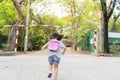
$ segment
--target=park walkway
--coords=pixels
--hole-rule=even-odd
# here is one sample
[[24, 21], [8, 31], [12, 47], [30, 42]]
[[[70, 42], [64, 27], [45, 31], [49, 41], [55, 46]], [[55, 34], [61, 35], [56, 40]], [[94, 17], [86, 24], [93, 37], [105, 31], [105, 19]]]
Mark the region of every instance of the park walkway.
[[[74, 51], [68, 50], [64, 56], [62, 56], [61, 61], [61, 63], [59, 69], [59, 80], [120, 80], [120, 75], [119, 77], [120, 71], [120, 58], [118, 57], [98, 57], [91, 55], [86, 55], [78, 53]], [[39, 51], [37, 52], [33, 52], [28, 54], [24, 54], [12, 56], [0, 56], [0, 80], [51, 80], [47, 78], [48, 72], [48, 67], [47, 56], [46, 51]]]

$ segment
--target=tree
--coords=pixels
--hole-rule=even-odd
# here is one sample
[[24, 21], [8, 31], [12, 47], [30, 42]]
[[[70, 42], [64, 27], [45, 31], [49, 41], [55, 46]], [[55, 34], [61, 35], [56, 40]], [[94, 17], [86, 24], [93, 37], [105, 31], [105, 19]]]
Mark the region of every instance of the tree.
[[[70, 15], [69, 14], [66, 26], [70, 26], [72, 30], [67, 30], [70, 32], [67, 32], [71, 35], [69, 35], [71, 39], [68, 40], [71, 40], [72, 44], [72, 47], [75, 49], [77, 49], [77, 46], [81, 46], [81, 44], [78, 44], [83, 42], [81, 38], [83, 37], [81, 36], [84, 36], [89, 37], [85, 35], [87, 34], [85, 33], [87, 33], [91, 30], [93, 30], [97, 28], [100, 22], [99, 18], [100, 20], [99, 15], [98, 17], [99, 13], [98, 14], [99, 10], [99, 5], [97, 4], [98, 3], [90, 0], [85, 0], [81, 2], [78, 0], [63, 0], [65, 1], [59, 0], [63, 2], [65, 7], [66, 7], [67, 10]], [[96, 15], [97, 13], [98, 15]], [[83, 34], [84, 33], [86, 34]]]
[[[78, 10], [78, 0], [58, 0], [59, 2], [62, 2], [61, 4], [62, 4], [62, 6], [66, 7], [66, 9], [68, 12], [69, 15], [68, 17], [69, 17], [69, 21], [67, 21], [69, 25], [67, 25], [71, 27], [71, 29], [73, 29], [73, 30], [70, 30], [70, 34], [73, 34], [69, 36], [73, 39], [71, 40], [72, 45], [71, 44], [72, 48], [76, 49], [76, 44], [75, 45], [76, 37], [77, 36], [75, 31], [76, 31], [77, 27], [76, 23], [74, 19], [77, 13], [77, 10]], [[69, 22], [70, 21], [70, 22]]]
[[18, 14], [18, 20], [17, 21], [12, 27], [8, 37], [8, 45], [7, 49], [8, 51], [12, 51], [14, 48], [14, 42], [15, 44], [14, 40], [15, 41], [14, 39], [16, 31], [16, 27], [18, 27], [18, 25], [19, 25], [24, 22], [21, 22], [24, 20], [24, 16], [23, 13], [22, 8], [21, 8], [23, 4], [23, 0], [12, 0], [13, 3], [15, 8], [16, 8], [16, 10]]
[[0, 25], [1, 29], [4, 25], [11, 25], [12, 24], [13, 25], [17, 20], [16, 12], [14, 6], [13, 6], [11, 1], [9, 1], [5, 0], [1, 2], [0, 5]]
[[[1, 6], [0, 9], [2, 10], [0, 11], [0, 27], [3, 27], [4, 25], [12, 25], [15, 24], [17, 20], [17, 14], [16, 14], [17, 12], [15, 10], [14, 6], [13, 6], [13, 3], [11, 2], [11, 0], [4, 0], [4, 1], [1, 1], [0, 5]], [[9, 49], [13, 49], [14, 46], [14, 42], [13, 42], [14, 41], [12, 37], [15, 35], [14, 33], [11, 35], [12, 32], [10, 32], [9, 36], [10, 35], [8, 38], [8, 39], [9, 40], [8, 43], [9, 45], [8, 45]], [[13, 30], [14, 31], [12, 28], [11, 31]], [[6, 32], [4, 34], [5, 34]], [[10, 37], [10, 36], [12, 36]], [[10, 46], [11, 45], [11, 46]]]
[[[17, 21], [13, 24], [10, 32], [8, 37], [8, 46], [7, 49], [8, 51], [13, 51], [14, 48], [14, 44], [15, 44], [15, 38], [14, 38], [16, 34], [15, 33], [16, 33], [16, 29], [18, 28], [18, 25], [20, 25], [20, 24], [25, 25], [25, 20], [27, 19], [25, 17], [26, 16], [26, 11], [25, 11], [26, 10], [27, 0], [10, 0], [11, 1], [13, 2], [14, 7], [16, 10], [17, 13], [16, 15], [17, 16]], [[22, 35], [24, 35], [23, 33], [25, 32], [22, 33]], [[9, 0], [7, 0], [8, 2]], [[34, 1], [34, 0], [31, 0]], [[25, 28], [22, 28], [25, 29]], [[23, 30], [23, 31], [25, 31]], [[24, 38], [24, 37], [23, 38]]]
[[103, 50], [104, 48], [103, 52], [105, 53], [109, 53], [109, 49], [108, 38], [108, 26], [109, 20], [111, 16], [113, 13], [115, 6], [115, 4], [117, 0], [112, 0], [112, 1], [107, 7], [107, 0], [100, 0], [101, 8], [101, 12], [102, 18], [101, 22], [102, 26], [101, 24], [102, 32], [102, 37], [103, 41], [102, 39], [103, 43], [102, 42], [103, 46]]
[[116, 32], [120, 32], [120, 18], [119, 18], [116, 23], [114, 30]]
[[[116, 3], [116, 8], [115, 6], [116, 11], [115, 9], [114, 14], [113, 20], [114, 18], [111, 28], [110, 26], [110, 31], [113, 31], [115, 29], [115, 25], [120, 15], [120, 0], [117, 0]], [[112, 3], [112, 2], [113, 1], [109, 2]]]

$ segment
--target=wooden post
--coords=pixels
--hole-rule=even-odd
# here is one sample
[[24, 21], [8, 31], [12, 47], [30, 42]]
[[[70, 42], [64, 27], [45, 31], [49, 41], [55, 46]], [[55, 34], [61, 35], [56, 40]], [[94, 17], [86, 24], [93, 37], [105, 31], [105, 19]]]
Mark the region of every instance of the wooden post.
[[16, 32], [15, 41], [14, 48], [14, 52], [18, 52], [17, 51], [18, 40], [19, 32], [19, 28], [21, 27], [17, 26], [16, 28]]
[[29, 18], [30, 6], [30, 0], [28, 0], [27, 9], [26, 24], [26, 30], [25, 37], [24, 48], [24, 52], [26, 55], [27, 52], [27, 50], [28, 46], [27, 48], [28, 44], [28, 35], [29, 23]]

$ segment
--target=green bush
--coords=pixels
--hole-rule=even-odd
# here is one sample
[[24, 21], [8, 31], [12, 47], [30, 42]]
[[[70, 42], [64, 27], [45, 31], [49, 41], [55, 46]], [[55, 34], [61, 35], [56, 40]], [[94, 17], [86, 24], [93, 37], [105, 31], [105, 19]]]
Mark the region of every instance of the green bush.
[[113, 53], [117, 53], [118, 49], [118, 40], [114, 41], [110, 47], [110, 52]]
[[29, 30], [29, 34], [28, 43], [29, 47], [28, 45], [29, 49], [30, 47], [31, 46], [33, 50], [40, 50], [43, 45], [49, 40], [49, 36], [45, 34], [43, 30], [41, 28], [37, 28], [31, 27]]

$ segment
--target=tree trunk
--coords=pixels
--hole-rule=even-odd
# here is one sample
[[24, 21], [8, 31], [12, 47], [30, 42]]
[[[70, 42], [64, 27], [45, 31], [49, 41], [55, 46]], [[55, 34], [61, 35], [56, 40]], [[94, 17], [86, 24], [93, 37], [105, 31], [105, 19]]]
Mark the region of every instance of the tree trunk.
[[17, 11], [19, 18], [20, 19], [24, 18], [23, 13], [21, 8], [21, 4], [22, 0], [20, 0], [20, 3], [19, 0], [12, 0], [13, 3]]
[[15, 8], [16, 8], [18, 15], [19, 18], [17, 22], [12, 26], [11, 31], [8, 36], [8, 45], [6, 50], [9, 51], [13, 51], [14, 49], [15, 40], [16, 30], [16, 26], [17, 28], [19, 24], [20, 25], [22, 20], [24, 19], [23, 13], [21, 7], [21, 2], [24, 0], [12, 0], [13, 3]]
[[75, 50], [77, 50], [77, 45], [75, 45]]
[[103, 24], [104, 30], [103, 40], [104, 46], [104, 53], [109, 53], [109, 49], [108, 36], [108, 19], [103, 19], [105, 20]]
[[102, 23], [102, 27], [101, 25], [102, 29], [102, 39], [103, 43], [102, 44], [104, 51], [102, 52], [106, 53], [109, 53], [109, 49], [108, 36], [108, 23], [110, 18], [113, 13], [115, 6], [115, 4], [116, 0], [113, 1], [109, 6], [108, 8], [107, 5], [107, 0], [100, 0], [101, 7], [102, 15], [102, 21], [101, 19]]

